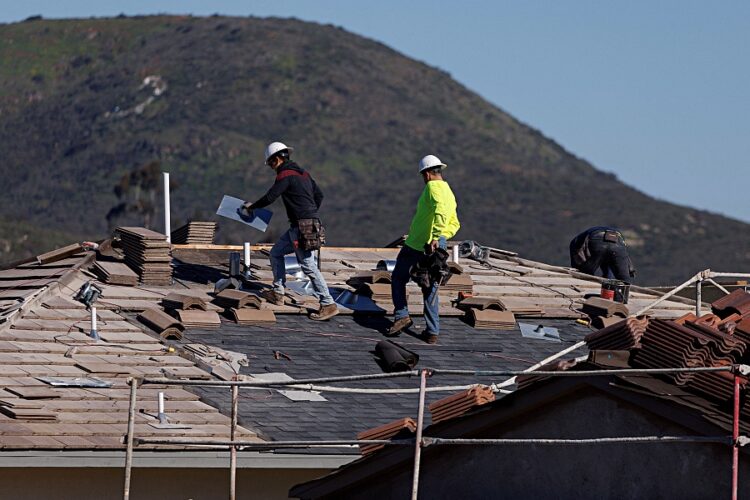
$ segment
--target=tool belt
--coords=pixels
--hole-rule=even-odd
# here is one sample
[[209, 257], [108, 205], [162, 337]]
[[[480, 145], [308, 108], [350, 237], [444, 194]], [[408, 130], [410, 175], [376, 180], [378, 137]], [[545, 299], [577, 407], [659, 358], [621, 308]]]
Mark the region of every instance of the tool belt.
[[325, 230], [319, 219], [299, 219], [298, 222], [299, 236], [298, 241], [298, 245], [301, 250], [308, 251], [318, 250], [325, 245]]
[[439, 248], [432, 253], [423, 255], [410, 269], [410, 277], [423, 291], [430, 290], [435, 282], [440, 286], [445, 284], [450, 277], [451, 271], [447, 263], [449, 254], [445, 249]]
[[624, 243], [624, 239], [622, 235], [619, 231], [605, 230], [607, 231], [598, 231], [591, 234], [589, 236], [590, 239], [597, 239], [601, 238], [604, 242], [620, 243]]

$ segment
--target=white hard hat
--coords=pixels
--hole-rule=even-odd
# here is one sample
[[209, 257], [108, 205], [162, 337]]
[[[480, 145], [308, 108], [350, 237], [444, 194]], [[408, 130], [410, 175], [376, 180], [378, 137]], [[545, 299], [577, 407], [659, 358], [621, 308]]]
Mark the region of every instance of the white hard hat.
[[272, 156], [282, 151], [286, 150], [292, 152], [294, 149], [285, 145], [284, 143], [280, 142], [272, 142], [266, 147], [265, 152], [265, 162]]
[[447, 165], [441, 162], [439, 158], [433, 155], [427, 155], [420, 160], [419, 167], [419, 173], [421, 173], [425, 170], [434, 168], [438, 167], [443, 168], [447, 168]]

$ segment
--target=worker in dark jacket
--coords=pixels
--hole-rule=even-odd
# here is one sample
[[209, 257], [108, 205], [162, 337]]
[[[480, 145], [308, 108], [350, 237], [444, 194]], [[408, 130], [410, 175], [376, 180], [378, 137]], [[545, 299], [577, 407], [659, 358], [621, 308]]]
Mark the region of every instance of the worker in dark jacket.
[[280, 142], [274, 142], [267, 146], [265, 153], [265, 164], [276, 171], [276, 178], [273, 185], [266, 194], [254, 203], [247, 203], [242, 207], [249, 216], [253, 209], [266, 207], [272, 203], [280, 196], [284, 204], [289, 219], [290, 227], [271, 249], [270, 258], [273, 275], [273, 291], [266, 296], [273, 304], [284, 305], [285, 284], [286, 280], [285, 255], [294, 253], [304, 274], [310, 279], [315, 296], [320, 302], [320, 309], [310, 315], [311, 319], [326, 320], [338, 314], [338, 309], [330, 293], [327, 285], [315, 262], [312, 250], [319, 249], [324, 242], [324, 235], [318, 211], [323, 199], [322, 192], [309, 174], [289, 158], [293, 149]]
[[614, 278], [629, 283], [635, 275], [635, 270], [632, 264], [624, 238], [621, 232], [614, 228], [602, 226], [590, 228], [576, 236], [570, 243], [571, 266], [582, 272], [594, 275], [599, 269], [605, 278]]

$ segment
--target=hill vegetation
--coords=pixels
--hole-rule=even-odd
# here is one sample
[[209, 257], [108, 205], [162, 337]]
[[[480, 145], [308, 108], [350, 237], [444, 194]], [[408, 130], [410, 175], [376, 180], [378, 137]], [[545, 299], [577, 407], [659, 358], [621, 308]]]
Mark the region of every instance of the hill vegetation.
[[[334, 27], [286, 19], [159, 17], [41, 21], [37, 20], [0, 26], [0, 173], [5, 181], [0, 213], [0, 259], [7, 260], [43, 251], [65, 239], [102, 238], [115, 223], [141, 223], [146, 209], [111, 211], [123, 203], [123, 182], [156, 162], [173, 178], [173, 227], [190, 218], [211, 220], [223, 193], [254, 200], [272, 183], [272, 173], [263, 166], [262, 149], [268, 141], [281, 140], [297, 147], [296, 159], [316, 177], [326, 196], [323, 213], [331, 245], [383, 245], [405, 232], [422, 185], [415, 168], [422, 155], [434, 152], [450, 165], [446, 175], [458, 197], [461, 237], [551, 263], [567, 264], [567, 244], [577, 232], [591, 225], [616, 225], [627, 232], [642, 284], [680, 282], [700, 269], [743, 270], [750, 262], [748, 225], [725, 217], [656, 200], [602, 172], [456, 82], [444, 72], [411, 59], [383, 45]], [[273, 238], [285, 224], [283, 210], [278, 204], [271, 234], [254, 234], [229, 221], [220, 221], [220, 239], [225, 242]], [[150, 215], [161, 230], [159, 201]], [[129, 191], [130, 201], [154, 198]]]

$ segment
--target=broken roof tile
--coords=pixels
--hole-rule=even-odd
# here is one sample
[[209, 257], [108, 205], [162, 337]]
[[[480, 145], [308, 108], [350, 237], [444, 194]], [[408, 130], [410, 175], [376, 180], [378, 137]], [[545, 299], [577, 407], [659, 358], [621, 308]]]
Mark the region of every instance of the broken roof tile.
[[715, 314], [722, 318], [724, 318], [732, 314], [736, 313], [744, 316], [750, 312], [750, 294], [743, 289], [739, 288], [729, 294], [717, 300], [711, 304], [712, 309]]

